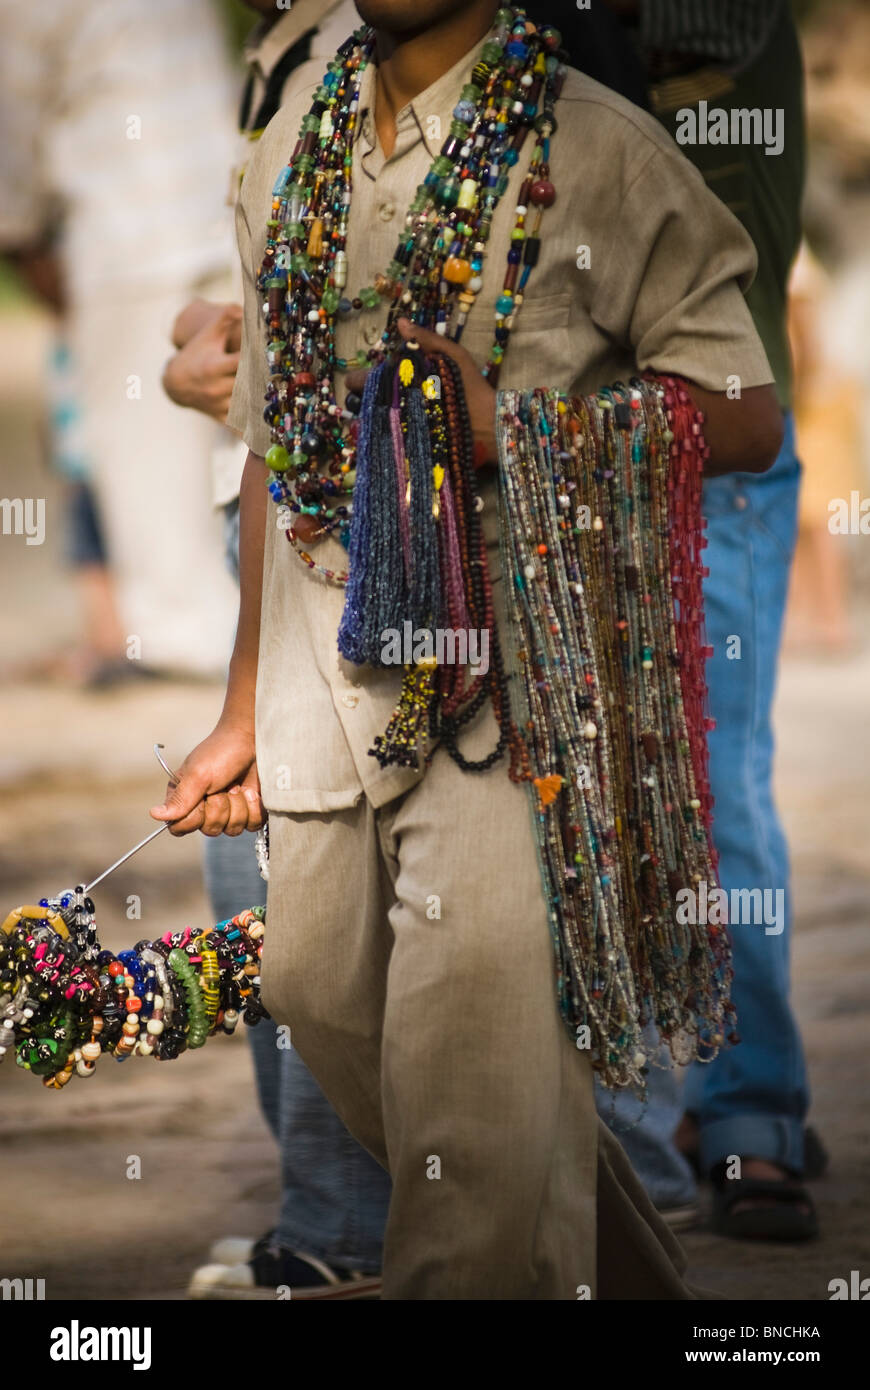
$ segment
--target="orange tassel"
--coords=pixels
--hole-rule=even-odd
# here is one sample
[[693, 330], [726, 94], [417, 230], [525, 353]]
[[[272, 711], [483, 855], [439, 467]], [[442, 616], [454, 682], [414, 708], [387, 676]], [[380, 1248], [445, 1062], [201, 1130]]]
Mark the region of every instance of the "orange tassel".
[[534, 778], [534, 784], [537, 790], [541, 807], [544, 808], [553, 802], [559, 793], [563, 784], [563, 778], [555, 774], [539, 778]]

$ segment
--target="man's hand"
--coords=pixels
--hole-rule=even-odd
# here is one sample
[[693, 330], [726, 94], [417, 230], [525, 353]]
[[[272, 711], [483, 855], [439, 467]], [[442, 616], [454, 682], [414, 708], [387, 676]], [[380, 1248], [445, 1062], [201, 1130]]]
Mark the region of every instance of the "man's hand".
[[265, 816], [256, 764], [253, 734], [246, 729], [219, 722], [214, 731], [189, 754], [179, 770], [177, 783], [169, 782], [164, 804], [151, 808], [150, 814], [154, 819], [170, 823], [170, 833], [180, 837], [198, 829], [212, 838], [223, 833], [234, 837], [247, 830], [257, 830], [263, 823]]
[[238, 368], [242, 310], [238, 305], [210, 305], [213, 312], [167, 363], [162, 379], [164, 388], [172, 400], [180, 406], [196, 409], [223, 424], [226, 420], [235, 377]]
[[[470, 353], [460, 345], [430, 330], [419, 327], [407, 319], [398, 319], [398, 329], [403, 339], [416, 341], [424, 353], [430, 356], [439, 352], [455, 361], [460, 370], [475, 443], [482, 445], [486, 462], [497, 462], [497, 448], [495, 436], [496, 392], [483, 377], [479, 367]], [[348, 372], [345, 381], [347, 389], [360, 395], [368, 373], [367, 369]]]

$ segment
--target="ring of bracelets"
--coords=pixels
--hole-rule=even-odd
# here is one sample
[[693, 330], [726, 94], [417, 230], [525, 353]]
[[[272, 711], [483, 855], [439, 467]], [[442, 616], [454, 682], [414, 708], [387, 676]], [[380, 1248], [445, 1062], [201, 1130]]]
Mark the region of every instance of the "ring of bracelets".
[[161, 1061], [174, 1060], [189, 1048], [196, 1049], [217, 1033], [233, 1034], [240, 1018], [252, 1026], [268, 1015], [260, 1002], [260, 962], [266, 909], [250, 908], [204, 932], [167, 932], [157, 940], [143, 940], [116, 955], [101, 947], [97, 935], [93, 904], [81, 888], [57, 897], [14, 909], [0, 926], [0, 1062], [11, 1049], [17, 1065], [41, 1078], [45, 1086], [60, 1090], [73, 1076], [90, 1077], [104, 1053], [121, 1063], [132, 1056], [152, 1056]]

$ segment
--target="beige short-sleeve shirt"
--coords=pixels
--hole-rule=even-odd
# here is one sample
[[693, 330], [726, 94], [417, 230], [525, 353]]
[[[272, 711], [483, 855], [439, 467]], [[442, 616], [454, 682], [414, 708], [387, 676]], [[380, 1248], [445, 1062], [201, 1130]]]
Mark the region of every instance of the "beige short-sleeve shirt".
[[[755, 270], [755, 253], [748, 236], [652, 117], [571, 68], [555, 111], [560, 126], [552, 138], [550, 167], [557, 200], [543, 215], [540, 252], [501, 367], [502, 389], [553, 388], [580, 395], [649, 368], [683, 375], [709, 390], [724, 391], [735, 376], [745, 388], [771, 383], [771, 372], [742, 295]], [[376, 807], [411, 788], [422, 775], [412, 769], [382, 769], [367, 751], [389, 720], [402, 683], [399, 669], [353, 668], [340, 657], [336, 643], [344, 596], [297, 560], [270, 506], [267, 519], [257, 707], [257, 754], [265, 805], [277, 811], [324, 811], [348, 807], [364, 793]], [[392, 258], [408, 205], [445, 138], [457, 98], [479, 54], [477, 47], [397, 115], [397, 145], [387, 161], [378, 145], [373, 115], [375, 71], [370, 66], [363, 77], [348, 235], [348, 294], [370, 283]], [[245, 175], [236, 217], [244, 283], [244, 343], [229, 419], [253, 452], [264, 456], [272, 440], [262, 415], [267, 376], [262, 312], [256, 286], [275, 179], [288, 160], [324, 69], [319, 61], [299, 68], [290, 96], [263, 136]], [[483, 366], [488, 357], [525, 161], [522, 155], [495, 215], [479, 293], [461, 342]], [[378, 342], [386, 312], [379, 308], [354, 315], [337, 326], [337, 353], [346, 358]], [[488, 477], [482, 487], [498, 611], [502, 606], [498, 565], [496, 479]], [[338, 541], [328, 538], [316, 548], [317, 561], [337, 571], [345, 567], [346, 554]], [[491, 744], [493, 720], [484, 718], [469, 737], [469, 756], [482, 756]]]

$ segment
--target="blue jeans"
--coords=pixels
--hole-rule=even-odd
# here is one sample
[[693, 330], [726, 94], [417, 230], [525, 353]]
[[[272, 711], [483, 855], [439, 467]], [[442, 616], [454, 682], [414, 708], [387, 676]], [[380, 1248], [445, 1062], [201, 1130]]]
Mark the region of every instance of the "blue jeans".
[[[275, 1238], [283, 1247], [312, 1254], [329, 1263], [373, 1273], [380, 1271], [383, 1233], [391, 1191], [389, 1175], [349, 1134], [294, 1049], [283, 1047], [284, 1040], [270, 1019], [246, 1030], [251, 1041], [258, 1092], [263, 1113], [279, 1147], [281, 1198]], [[223, 836], [205, 840], [204, 864], [206, 884], [216, 922], [231, 917], [245, 908], [265, 901], [266, 887], [258, 872], [251, 833], [234, 838]]]
[[[294, 1050], [281, 1045], [284, 1041], [270, 1019], [246, 1030], [251, 1041], [260, 1105], [280, 1151], [281, 1197], [275, 1237], [280, 1246], [314, 1255], [332, 1265], [376, 1273], [381, 1270], [383, 1234], [391, 1195], [391, 1179], [366, 1150], [353, 1139]], [[266, 900], [266, 884], [259, 875], [250, 833], [235, 838], [223, 836], [205, 840], [204, 873], [215, 921], [224, 920]], [[225, 542], [228, 567], [238, 581], [239, 509], [237, 501], [225, 507]]]
[[773, 739], [771, 713], [790, 565], [796, 537], [800, 466], [796, 457], [792, 418], [787, 416], [785, 441], [773, 468], [763, 475], [731, 474], [705, 482], [704, 509], [708, 520], [706, 562], [711, 572], [705, 583], [707, 637], [715, 652], [707, 666], [711, 712], [718, 725], [710, 737], [710, 776], [715, 801], [713, 835], [720, 857], [720, 876], [723, 889], [757, 888], [784, 891], [783, 930], [767, 932], [764, 924], [731, 924], [739, 1045], [724, 1050], [711, 1064], [695, 1063], [683, 1074], [652, 1069], [646, 1109], [631, 1097], [599, 1091], [599, 1112], [620, 1139], [653, 1201], [660, 1206], [675, 1205], [694, 1196], [694, 1178], [670, 1140], [684, 1108], [699, 1116], [702, 1168], [707, 1171], [729, 1155], [757, 1156], [798, 1171], [803, 1168], [803, 1133], [809, 1098], [802, 1044], [789, 1002], [789, 945], [791, 918], [788, 851], [772, 794]]

